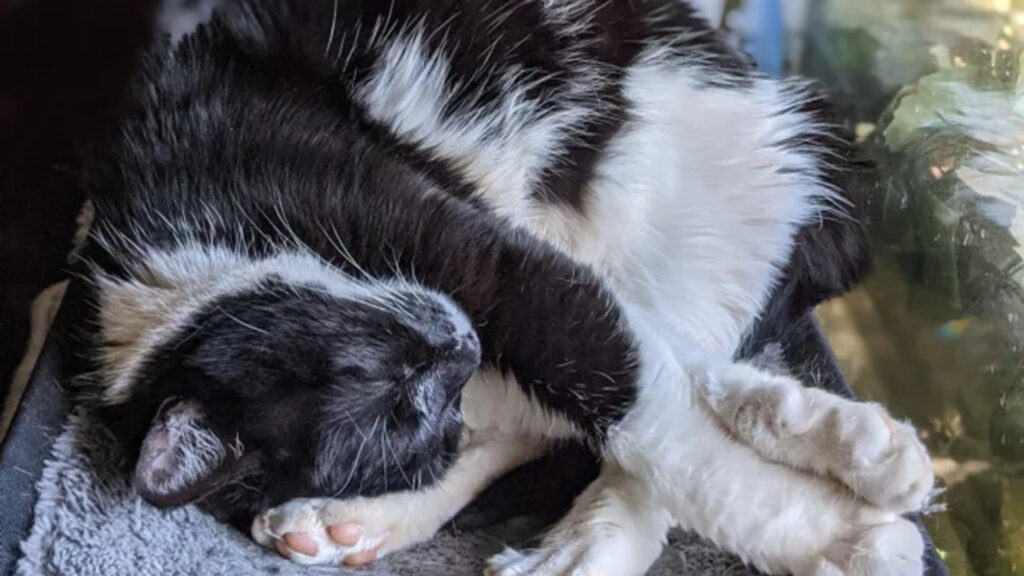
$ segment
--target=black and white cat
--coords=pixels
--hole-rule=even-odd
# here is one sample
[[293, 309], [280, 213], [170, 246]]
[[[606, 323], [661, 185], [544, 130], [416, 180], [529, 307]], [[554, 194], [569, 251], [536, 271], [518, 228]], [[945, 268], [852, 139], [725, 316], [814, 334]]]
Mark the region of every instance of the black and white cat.
[[693, 529], [769, 573], [919, 576], [923, 543], [917, 528], [899, 514], [921, 508], [934, 484], [929, 459], [910, 426], [893, 421], [879, 406], [855, 403], [733, 360], [758, 320], [778, 328], [858, 280], [865, 266], [849, 142], [828, 122], [822, 102], [800, 84], [761, 77], [685, 4], [669, 0], [237, 0], [174, 48], [158, 46], [146, 60], [115, 142], [91, 153], [82, 178], [97, 208], [92, 242], [86, 252], [95, 315], [86, 328], [95, 370], [85, 384], [111, 425], [139, 454], [134, 481], [145, 499], [165, 507], [197, 502], [220, 517], [249, 525], [256, 540], [304, 563], [360, 563], [429, 538], [493, 479], [567, 438], [584, 439], [603, 455], [603, 472], [534, 552], [504, 552], [488, 568], [497, 576], [640, 575], [655, 561], [671, 526]]

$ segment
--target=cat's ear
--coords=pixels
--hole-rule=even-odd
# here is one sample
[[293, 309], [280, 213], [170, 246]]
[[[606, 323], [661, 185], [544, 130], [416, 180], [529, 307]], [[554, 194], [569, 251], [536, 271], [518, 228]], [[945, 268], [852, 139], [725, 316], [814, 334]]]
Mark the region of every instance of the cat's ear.
[[142, 445], [134, 476], [136, 489], [145, 500], [158, 507], [175, 507], [194, 502], [226, 482], [236, 467], [242, 450], [238, 442], [228, 442], [210, 427], [200, 405], [193, 400], [180, 400], [162, 408], [154, 419]]

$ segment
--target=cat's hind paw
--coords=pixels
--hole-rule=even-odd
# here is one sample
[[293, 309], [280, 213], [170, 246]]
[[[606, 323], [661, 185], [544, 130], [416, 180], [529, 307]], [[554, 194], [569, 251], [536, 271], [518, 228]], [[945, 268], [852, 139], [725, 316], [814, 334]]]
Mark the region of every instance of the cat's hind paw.
[[844, 466], [840, 466], [833, 472], [858, 495], [873, 505], [883, 510], [900, 513], [923, 510], [934, 488], [934, 474], [932, 465], [926, 450], [918, 439], [915, 429], [908, 424], [896, 421], [881, 406], [859, 403], [845, 404], [850, 413], [847, 432], [840, 445], [847, 456]]

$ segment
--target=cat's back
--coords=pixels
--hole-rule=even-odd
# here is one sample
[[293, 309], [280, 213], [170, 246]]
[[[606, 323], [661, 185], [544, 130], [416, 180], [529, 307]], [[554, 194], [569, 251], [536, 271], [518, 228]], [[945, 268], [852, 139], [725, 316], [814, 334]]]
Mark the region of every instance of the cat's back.
[[[674, 0], [531, 0], [511, 2], [486, 0], [228, 0], [213, 19], [175, 47], [157, 46], [148, 58], [135, 88], [136, 110], [122, 122], [118, 167], [158, 180], [162, 169], [175, 179], [194, 172], [198, 178], [217, 172], [228, 182], [240, 175], [226, 173], [224, 168], [252, 167], [252, 159], [360, 157], [349, 149], [351, 142], [369, 141], [399, 155], [410, 153], [418, 168], [431, 161], [429, 173], [446, 184], [459, 179], [469, 191], [505, 208], [541, 202], [580, 207], [584, 202], [582, 190], [607, 145], [631, 115], [622, 87], [630, 70], [647, 63], [671, 62], [708, 70], [693, 76], [700, 82], [743, 82], [750, 70], [685, 3]], [[141, 188], [161, 190], [159, 183]]]
[[750, 68], [690, 6], [677, 0], [333, 0], [242, 0], [229, 4], [218, 19], [243, 49], [286, 67], [298, 66], [327, 85], [338, 86], [370, 123], [384, 128], [392, 137], [440, 162], [498, 207], [526, 209], [534, 200], [580, 208], [585, 200], [582, 192], [606, 146], [631, 116], [622, 88], [632, 70], [645, 65], [691, 66], [696, 83], [741, 84], [749, 77]]

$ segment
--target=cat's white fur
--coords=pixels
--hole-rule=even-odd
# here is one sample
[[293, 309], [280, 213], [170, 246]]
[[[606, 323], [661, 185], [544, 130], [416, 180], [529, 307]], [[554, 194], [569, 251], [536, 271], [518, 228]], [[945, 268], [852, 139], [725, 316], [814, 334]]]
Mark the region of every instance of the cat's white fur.
[[[447, 61], [443, 56], [428, 52], [422, 30], [390, 42], [380, 59], [370, 80], [358, 89], [357, 96], [369, 116], [388, 126], [406, 141], [413, 142], [458, 166], [499, 211], [521, 219], [528, 216], [529, 196], [546, 166], [558, 153], [566, 132], [578, 130], [588, 116], [597, 112], [582, 106], [571, 106], [559, 111], [542, 113], [542, 104], [527, 95], [532, 83], [522, 73], [508, 72], [501, 82], [507, 89], [499, 104], [479, 111], [472, 115], [459, 115], [446, 112], [445, 105], [454, 89], [450, 80]], [[574, 89], [589, 92], [599, 90], [605, 80], [594, 70]]]
[[[534, 552], [509, 551], [493, 559], [488, 570], [499, 576], [625, 576], [642, 574], [656, 558], [671, 525], [694, 530], [770, 573], [920, 576], [923, 541], [916, 527], [898, 515], [922, 507], [933, 484], [929, 458], [910, 427], [894, 421], [877, 406], [856, 403], [802, 387], [797, 381], [729, 361], [742, 336], [756, 318], [791, 251], [796, 229], [818, 218], [834, 217], [835, 196], [816, 177], [817, 159], [782, 144], [788, 136], [814, 126], [796, 110], [801, 91], [781, 82], [759, 78], [749, 87], [714, 88], [698, 81], [707, 71], [667, 60], [663, 49], [653, 45], [628, 71], [624, 85], [631, 120], [612, 142], [591, 183], [585, 215], [530, 201], [530, 178], [522, 171], [539, 167], [553, 154], [550, 135], [570, 128], [571, 120], [541, 117], [525, 103], [455, 123], [443, 116], [445, 66], [412, 39], [385, 52], [375, 77], [360, 92], [365, 107], [404, 134], [476, 175], [483, 199], [499, 213], [601, 272], [617, 295], [639, 344], [641, 375], [638, 403], [609, 433], [602, 474]], [[377, 547], [385, 554], [428, 538], [496, 476], [540, 452], [551, 438], [575, 435], [572, 426], [535, 405], [516, 385], [484, 372], [468, 384], [463, 403], [469, 430], [462, 459], [437, 488], [371, 499], [294, 501], [257, 518], [252, 534], [268, 546], [288, 532], [304, 532], [319, 545], [315, 557], [291, 552], [293, 560], [310, 563], [336, 562], [347, 555]], [[326, 526], [346, 522], [365, 526], [363, 540], [352, 548], [340, 546], [327, 537]], [[485, 125], [511, 128], [515, 136], [480, 145]]]

